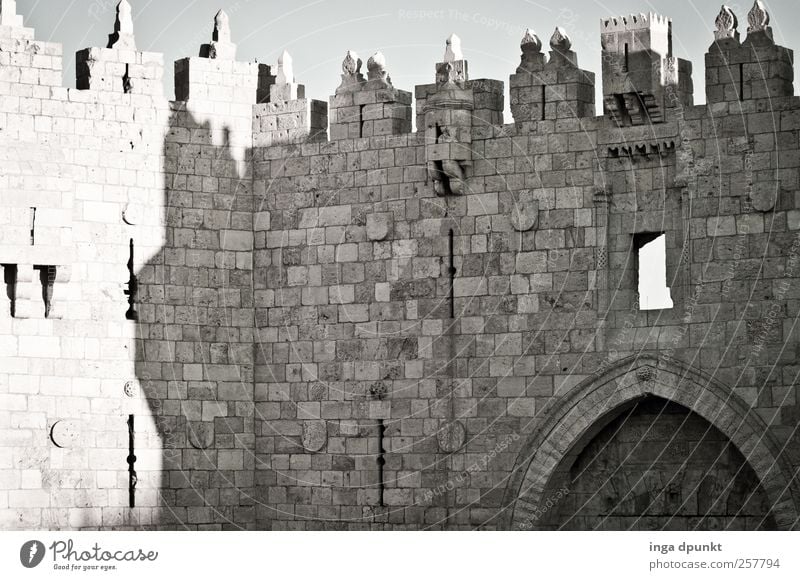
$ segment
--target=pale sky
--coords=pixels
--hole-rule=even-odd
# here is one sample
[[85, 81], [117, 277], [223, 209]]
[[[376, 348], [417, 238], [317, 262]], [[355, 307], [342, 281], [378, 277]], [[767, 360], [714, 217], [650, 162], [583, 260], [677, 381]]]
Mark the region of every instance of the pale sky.
[[[293, 55], [296, 79], [307, 86], [306, 96], [326, 101], [339, 82], [340, 64], [347, 50], [355, 50], [364, 62], [377, 50], [383, 51], [395, 87], [413, 91], [414, 85], [434, 82], [434, 64], [442, 58], [445, 39], [452, 31], [460, 35], [471, 78], [494, 78], [506, 82], [519, 63], [519, 42], [528, 26], [540, 36], [546, 49], [555, 25], [563, 26], [571, 38], [581, 67], [595, 72], [598, 91], [601, 85], [599, 22], [601, 17], [651, 11], [672, 17], [674, 54], [694, 62], [695, 103], [705, 102], [703, 56], [713, 39], [714, 21], [721, 3], [673, 0], [543, 1], [519, 0], [500, 2], [469, 0], [372, 0], [300, 0], [296, 2], [253, 0], [131, 0], [138, 49], [164, 52], [166, 65], [165, 94], [173, 99], [172, 62], [184, 56], [197, 56], [201, 44], [210, 40], [213, 16], [220, 7], [229, 13], [234, 41], [239, 45], [238, 59], [274, 63], [284, 47]], [[25, 18], [25, 25], [36, 28], [37, 39], [63, 43], [66, 86], [75, 87], [74, 53], [88, 46], [105, 46], [113, 25], [116, 0], [17, 0], [18, 10]], [[793, 23], [800, 22], [800, 4], [795, 0], [773, 0], [767, 3], [777, 42], [792, 49], [800, 49], [800, 35], [791, 33]], [[740, 31], [744, 38], [751, 1], [729, 3], [738, 17]]]

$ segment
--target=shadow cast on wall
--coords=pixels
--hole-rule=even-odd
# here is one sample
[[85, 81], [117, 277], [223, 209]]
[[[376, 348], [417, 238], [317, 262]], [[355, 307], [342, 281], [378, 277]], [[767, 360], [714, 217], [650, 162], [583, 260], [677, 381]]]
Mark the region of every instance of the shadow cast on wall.
[[154, 420], [155, 433], [136, 433], [137, 444], [160, 450], [160, 469], [136, 469], [136, 511], [139, 527], [165, 529], [247, 529], [255, 526], [254, 488], [253, 373], [253, 286], [252, 269], [253, 209], [250, 150], [242, 162], [232, 158], [230, 129], [217, 129], [212, 122], [200, 122], [183, 103], [173, 103], [164, 147], [165, 175], [163, 207], [165, 234], [163, 247], [138, 271], [136, 373]]

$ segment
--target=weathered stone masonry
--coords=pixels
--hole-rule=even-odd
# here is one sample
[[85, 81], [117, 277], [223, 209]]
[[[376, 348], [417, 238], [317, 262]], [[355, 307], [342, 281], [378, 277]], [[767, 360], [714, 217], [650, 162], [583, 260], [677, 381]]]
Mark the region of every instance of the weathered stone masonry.
[[[547, 56], [532, 30], [522, 40], [520, 65], [509, 78], [513, 124], [503, 125], [503, 82], [471, 78], [457, 35], [448, 39], [444, 58], [430, 70], [435, 82], [409, 92], [393, 86], [381, 52], [364, 64], [352, 51], [345, 56], [340, 85], [328, 103], [308, 98], [285, 52], [276, 67], [237, 61], [227, 14], [216, 14], [211, 42], [175, 65], [175, 102], [163, 97], [163, 55], [137, 50], [129, 2], [122, 0], [108, 46], [78, 52], [76, 90], [61, 87], [61, 46], [36, 40], [10, 0], [1, 0], [0, 15], [0, 253], [5, 291], [0, 293], [0, 523], [3, 528], [316, 529], [795, 528], [800, 507], [797, 379], [800, 252], [800, 100], [793, 96], [793, 52], [775, 44], [763, 3], [753, 5], [743, 42], [732, 10], [723, 6], [705, 62], [706, 104], [693, 105], [691, 64], [672, 55], [671, 20], [651, 13], [602, 20], [602, 116], [595, 115], [594, 74], [580, 68], [566, 31], [555, 29]], [[672, 309], [640, 310], [637, 292], [638, 244], [663, 233]]]

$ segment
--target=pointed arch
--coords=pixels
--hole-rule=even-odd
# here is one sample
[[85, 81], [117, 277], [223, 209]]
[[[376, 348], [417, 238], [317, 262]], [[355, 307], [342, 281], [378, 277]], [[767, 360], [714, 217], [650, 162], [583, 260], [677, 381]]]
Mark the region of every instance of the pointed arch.
[[797, 529], [799, 490], [791, 468], [783, 459], [779, 446], [770, 433], [766, 424], [756, 411], [731, 390], [716, 380], [678, 361], [647, 355], [638, 355], [619, 360], [600, 375], [585, 380], [563, 397], [553, 401], [545, 409], [545, 418], [542, 424], [527, 440], [520, 451], [505, 496], [506, 529], [528, 529], [536, 517], [550, 480], [565, 458], [576, 453], [605, 425], [615, 410], [632, 404], [648, 396], [655, 396], [677, 403], [701, 416], [724, 434], [741, 452], [758, 477], [768, 497], [779, 529]]

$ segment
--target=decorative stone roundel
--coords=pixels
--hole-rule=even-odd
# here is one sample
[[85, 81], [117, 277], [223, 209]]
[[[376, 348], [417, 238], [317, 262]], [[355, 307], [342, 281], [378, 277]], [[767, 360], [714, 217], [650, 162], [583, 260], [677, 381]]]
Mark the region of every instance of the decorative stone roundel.
[[538, 209], [538, 201], [534, 200], [529, 200], [519, 199], [514, 205], [511, 211], [511, 224], [514, 229], [521, 232], [528, 231], [533, 228], [537, 221]]
[[62, 420], [55, 423], [51, 430], [51, 439], [55, 445], [61, 448], [70, 448], [74, 446], [80, 438], [80, 427], [78, 421], [68, 420]]
[[128, 398], [134, 398], [138, 396], [139, 390], [138, 384], [134, 381], [127, 381], [123, 387], [124, 393]]
[[310, 391], [310, 396], [311, 400], [315, 401], [319, 401], [325, 399], [327, 393], [327, 389], [326, 385], [320, 382], [316, 382], [318, 383], [313, 384]]
[[368, 239], [372, 241], [382, 241], [386, 239], [389, 234], [390, 223], [388, 217], [391, 214], [381, 213], [376, 214], [368, 214], [366, 217], [366, 227]]
[[215, 436], [213, 423], [207, 422], [190, 422], [187, 429], [189, 442], [193, 448], [202, 450], [210, 447], [213, 445]]
[[775, 207], [779, 185], [774, 181], [772, 182], [763, 182], [754, 186], [751, 195], [752, 206], [756, 211], [763, 212], [767, 212], [771, 210]]
[[143, 208], [138, 204], [132, 203], [128, 203], [125, 207], [122, 213], [122, 218], [125, 223], [129, 225], [136, 225], [142, 223], [143, 213]]
[[440, 450], [447, 453], [452, 453], [458, 450], [464, 445], [466, 434], [465, 426], [458, 421], [445, 424], [438, 432], [437, 435]]
[[637, 379], [641, 382], [648, 382], [653, 380], [655, 376], [654, 369], [650, 366], [643, 366], [636, 370], [636, 375]]
[[302, 442], [303, 446], [307, 451], [314, 452], [320, 451], [325, 445], [327, 441], [327, 427], [325, 421], [308, 421], [303, 423], [302, 432]]
[[382, 400], [386, 396], [388, 392], [388, 388], [386, 384], [382, 381], [378, 381], [369, 386], [369, 396], [373, 399], [378, 400]]

